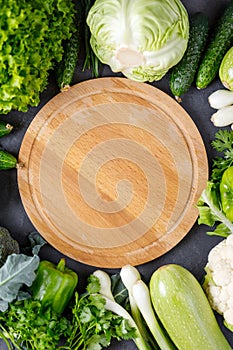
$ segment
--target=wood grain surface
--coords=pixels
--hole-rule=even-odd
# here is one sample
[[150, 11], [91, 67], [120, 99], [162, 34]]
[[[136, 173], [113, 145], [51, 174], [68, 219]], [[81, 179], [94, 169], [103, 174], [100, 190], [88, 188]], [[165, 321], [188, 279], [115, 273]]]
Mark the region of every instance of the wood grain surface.
[[138, 265], [152, 260], [162, 255], [178, 244], [191, 228], [197, 219], [197, 211], [195, 205], [202, 191], [205, 187], [208, 176], [208, 163], [203, 141], [192, 119], [178, 103], [160, 90], [145, 83], [139, 83], [123, 78], [100, 78], [76, 84], [67, 91], [58, 94], [41, 109], [31, 123], [24, 137], [19, 154], [19, 161], [25, 165], [18, 171], [18, 185], [24, 207], [33, 225], [50, 244], [69, 257], [92, 266], [115, 268], [127, 264]]

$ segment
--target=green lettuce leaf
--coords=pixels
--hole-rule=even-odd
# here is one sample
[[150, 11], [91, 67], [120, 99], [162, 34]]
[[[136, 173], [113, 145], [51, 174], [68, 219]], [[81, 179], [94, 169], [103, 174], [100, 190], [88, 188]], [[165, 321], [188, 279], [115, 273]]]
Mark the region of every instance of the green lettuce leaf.
[[62, 41], [70, 37], [73, 29], [73, 22], [74, 8], [72, 0], [49, 0], [45, 1], [39, 0], [8, 0], [2, 2], [1, 11], [0, 61], [0, 112], [5, 114], [14, 109], [25, 112], [29, 106], [37, 106], [40, 100], [40, 93], [46, 88], [48, 81], [49, 71], [54, 67], [55, 63], [62, 59], [63, 49]]
[[210, 235], [216, 235], [226, 237], [233, 232], [233, 223], [229, 220], [227, 218], [223, 212], [221, 208], [221, 202], [218, 193], [217, 189], [214, 183], [208, 180], [207, 185], [202, 194], [197, 204], [197, 207], [199, 211], [198, 224], [204, 224], [208, 226], [214, 227], [215, 224], [218, 224], [212, 232], [206, 232]]

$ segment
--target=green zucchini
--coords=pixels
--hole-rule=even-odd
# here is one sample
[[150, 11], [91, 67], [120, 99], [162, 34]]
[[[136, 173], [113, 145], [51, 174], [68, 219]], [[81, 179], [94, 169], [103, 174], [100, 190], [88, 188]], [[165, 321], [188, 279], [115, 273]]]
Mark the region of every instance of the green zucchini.
[[18, 164], [17, 159], [11, 154], [3, 150], [0, 150], [0, 170], [4, 170], [16, 168]]
[[152, 274], [150, 282], [150, 291], [152, 303], [159, 318], [172, 340], [179, 350], [232, 350], [232, 349], [224, 336], [219, 326], [206, 296], [201, 286], [193, 274], [183, 267], [175, 264], [170, 264], [161, 267]]
[[59, 63], [56, 69], [55, 74], [56, 80], [59, 87], [61, 91], [67, 90], [70, 86], [72, 82], [77, 64], [80, 50], [80, 45], [82, 38], [83, 30], [82, 26], [83, 20], [83, 8], [80, 1], [77, 6], [76, 13], [76, 17], [74, 21], [74, 28], [70, 38], [64, 44], [64, 51], [62, 59]]
[[225, 54], [232, 45], [233, 37], [233, 1], [227, 7], [215, 25], [213, 35], [210, 39], [203, 56], [198, 69], [197, 74], [196, 81], [196, 85], [198, 89], [202, 89], [208, 86], [214, 79], [218, 74], [219, 68], [222, 60]]
[[170, 82], [170, 89], [173, 94], [178, 102], [182, 102], [180, 96], [187, 92], [191, 86], [195, 79], [196, 72], [198, 68], [199, 63], [206, 44], [208, 35], [209, 27], [209, 23], [208, 19], [206, 15], [202, 13], [197, 13], [190, 17], [190, 24], [189, 39], [187, 48], [180, 62], [171, 69]]
[[0, 137], [7, 135], [12, 131], [13, 127], [13, 126], [8, 123], [1, 121], [0, 122]]

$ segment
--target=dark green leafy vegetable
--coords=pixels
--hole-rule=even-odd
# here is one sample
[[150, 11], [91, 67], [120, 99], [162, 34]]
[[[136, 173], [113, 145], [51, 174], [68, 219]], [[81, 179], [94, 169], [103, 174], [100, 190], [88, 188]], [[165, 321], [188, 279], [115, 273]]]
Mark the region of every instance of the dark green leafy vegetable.
[[[85, 294], [80, 295], [76, 292], [67, 310], [66, 315], [61, 315], [52, 310], [51, 306], [45, 307], [40, 300], [36, 300], [30, 297], [22, 300], [18, 298], [9, 304], [9, 308], [0, 312], [0, 336], [8, 347], [8, 349], [33, 350], [38, 350], [42, 349], [49, 350], [99, 350], [110, 345], [111, 340], [114, 338], [118, 340], [126, 339], [132, 339], [135, 334], [135, 329], [129, 325], [128, 320], [105, 308], [106, 301], [100, 293], [100, 283], [97, 277], [90, 274]], [[31, 271], [27, 272], [31, 275]]]
[[122, 281], [120, 274], [119, 273], [111, 276], [111, 287], [112, 293], [114, 298], [117, 303], [123, 306], [127, 309], [129, 309], [129, 297], [127, 288], [125, 286]]
[[29, 245], [25, 247], [21, 248], [21, 252], [27, 255], [30, 255], [32, 252], [32, 255], [38, 255], [40, 250], [47, 242], [43, 238], [37, 231], [33, 231], [28, 235]]
[[[64, 336], [68, 336], [71, 330], [70, 328], [68, 319], [64, 317], [61, 317], [54, 312], [49, 308], [45, 310], [41, 305], [40, 301], [31, 299], [20, 301], [15, 301], [11, 303], [9, 309], [2, 313], [0, 311], [0, 338], [3, 338], [7, 345], [7, 340], [11, 342], [14, 346], [14, 349], [40, 350], [57, 350], [60, 341]], [[9, 342], [8, 343], [8, 349], [12, 349]]]
[[[220, 130], [215, 134], [215, 139], [212, 143], [212, 147], [216, 150], [221, 153], [221, 156], [217, 156], [213, 161], [212, 170], [210, 175], [210, 179], [199, 200], [197, 206], [199, 213], [198, 223], [207, 225], [214, 228], [214, 230], [206, 233], [210, 235], [216, 235], [226, 237], [233, 232], [232, 213], [233, 210], [229, 205], [231, 197], [231, 193], [227, 193], [231, 187], [231, 183], [233, 180], [233, 172], [228, 173], [230, 168], [233, 166], [233, 131], [227, 129], [225, 130]], [[226, 180], [224, 174], [226, 171], [228, 175]], [[229, 215], [225, 215], [227, 210]]]
[[35, 271], [39, 264], [39, 258], [36, 254], [32, 257], [27, 256], [23, 254], [12, 254], [7, 257], [6, 263], [0, 268], [0, 310], [5, 311], [8, 307], [8, 303], [10, 303], [17, 298], [19, 290], [23, 285], [30, 287], [36, 276]]
[[212, 141], [212, 146], [217, 152], [221, 153], [221, 156], [214, 157], [211, 175], [211, 181], [212, 181], [217, 185], [220, 183], [223, 173], [227, 168], [233, 165], [233, 132], [227, 129], [223, 129], [225, 130], [219, 130], [215, 135], [215, 140]]
[[19, 246], [18, 242], [14, 239], [13, 238], [10, 233], [6, 228], [2, 227], [0, 227], [0, 267], [4, 264], [8, 256], [14, 253], [17, 254], [19, 253]]
[[5, 114], [14, 109], [25, 112], [29, 106], [37, 106], [40, 100], [40, 94], [45, 88], [48, 82], [48, 77], [50, 70], [54, 68], [55, 62], [59, 62], [62, 58], [63, 50], [62, 41], [70, 37], [73, 28], [72, 24], [73, 22], [74, 8], [72, 0], [49, 0], [45, 1], [39, 0], [9, 0], [2, 2], [1, 11], [1, 24], [0, 53], [1, 64], [0, 71], [1, 86], [0, 87], [0, 112]]
[[90, 275], [88, 281], [87, 291], [83, 295], [75, 294], [75, 304], [72, 309], [73, 315], [71, 323], [72, 332], [67, 342], [66, 346], [60, 348], [62, 349], [71, 350], [91, 350], [97, 349], [99, 350], [110, 345], [112, 339], [114, 338], [118, 340], [127, 339], [132, 339], [134, 335], [134, 329], [130, 327], [127, 320], [105, 308], [105, 299], [99, 294], [100, 288], [100, 283], [97, 277]]

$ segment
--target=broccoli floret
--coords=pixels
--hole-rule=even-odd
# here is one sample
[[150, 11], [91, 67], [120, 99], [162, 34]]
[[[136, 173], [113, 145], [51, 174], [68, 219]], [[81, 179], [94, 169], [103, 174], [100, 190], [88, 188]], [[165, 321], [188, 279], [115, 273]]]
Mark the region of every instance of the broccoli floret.
[[7, 256], [14, 253], [18, 254], [20, 250], [19, 245], [17, 241], [13, 239], [10, 233], [6, 228], [2, 227], [0, 227], [0, 267], [4, 264], [7, 258]]

